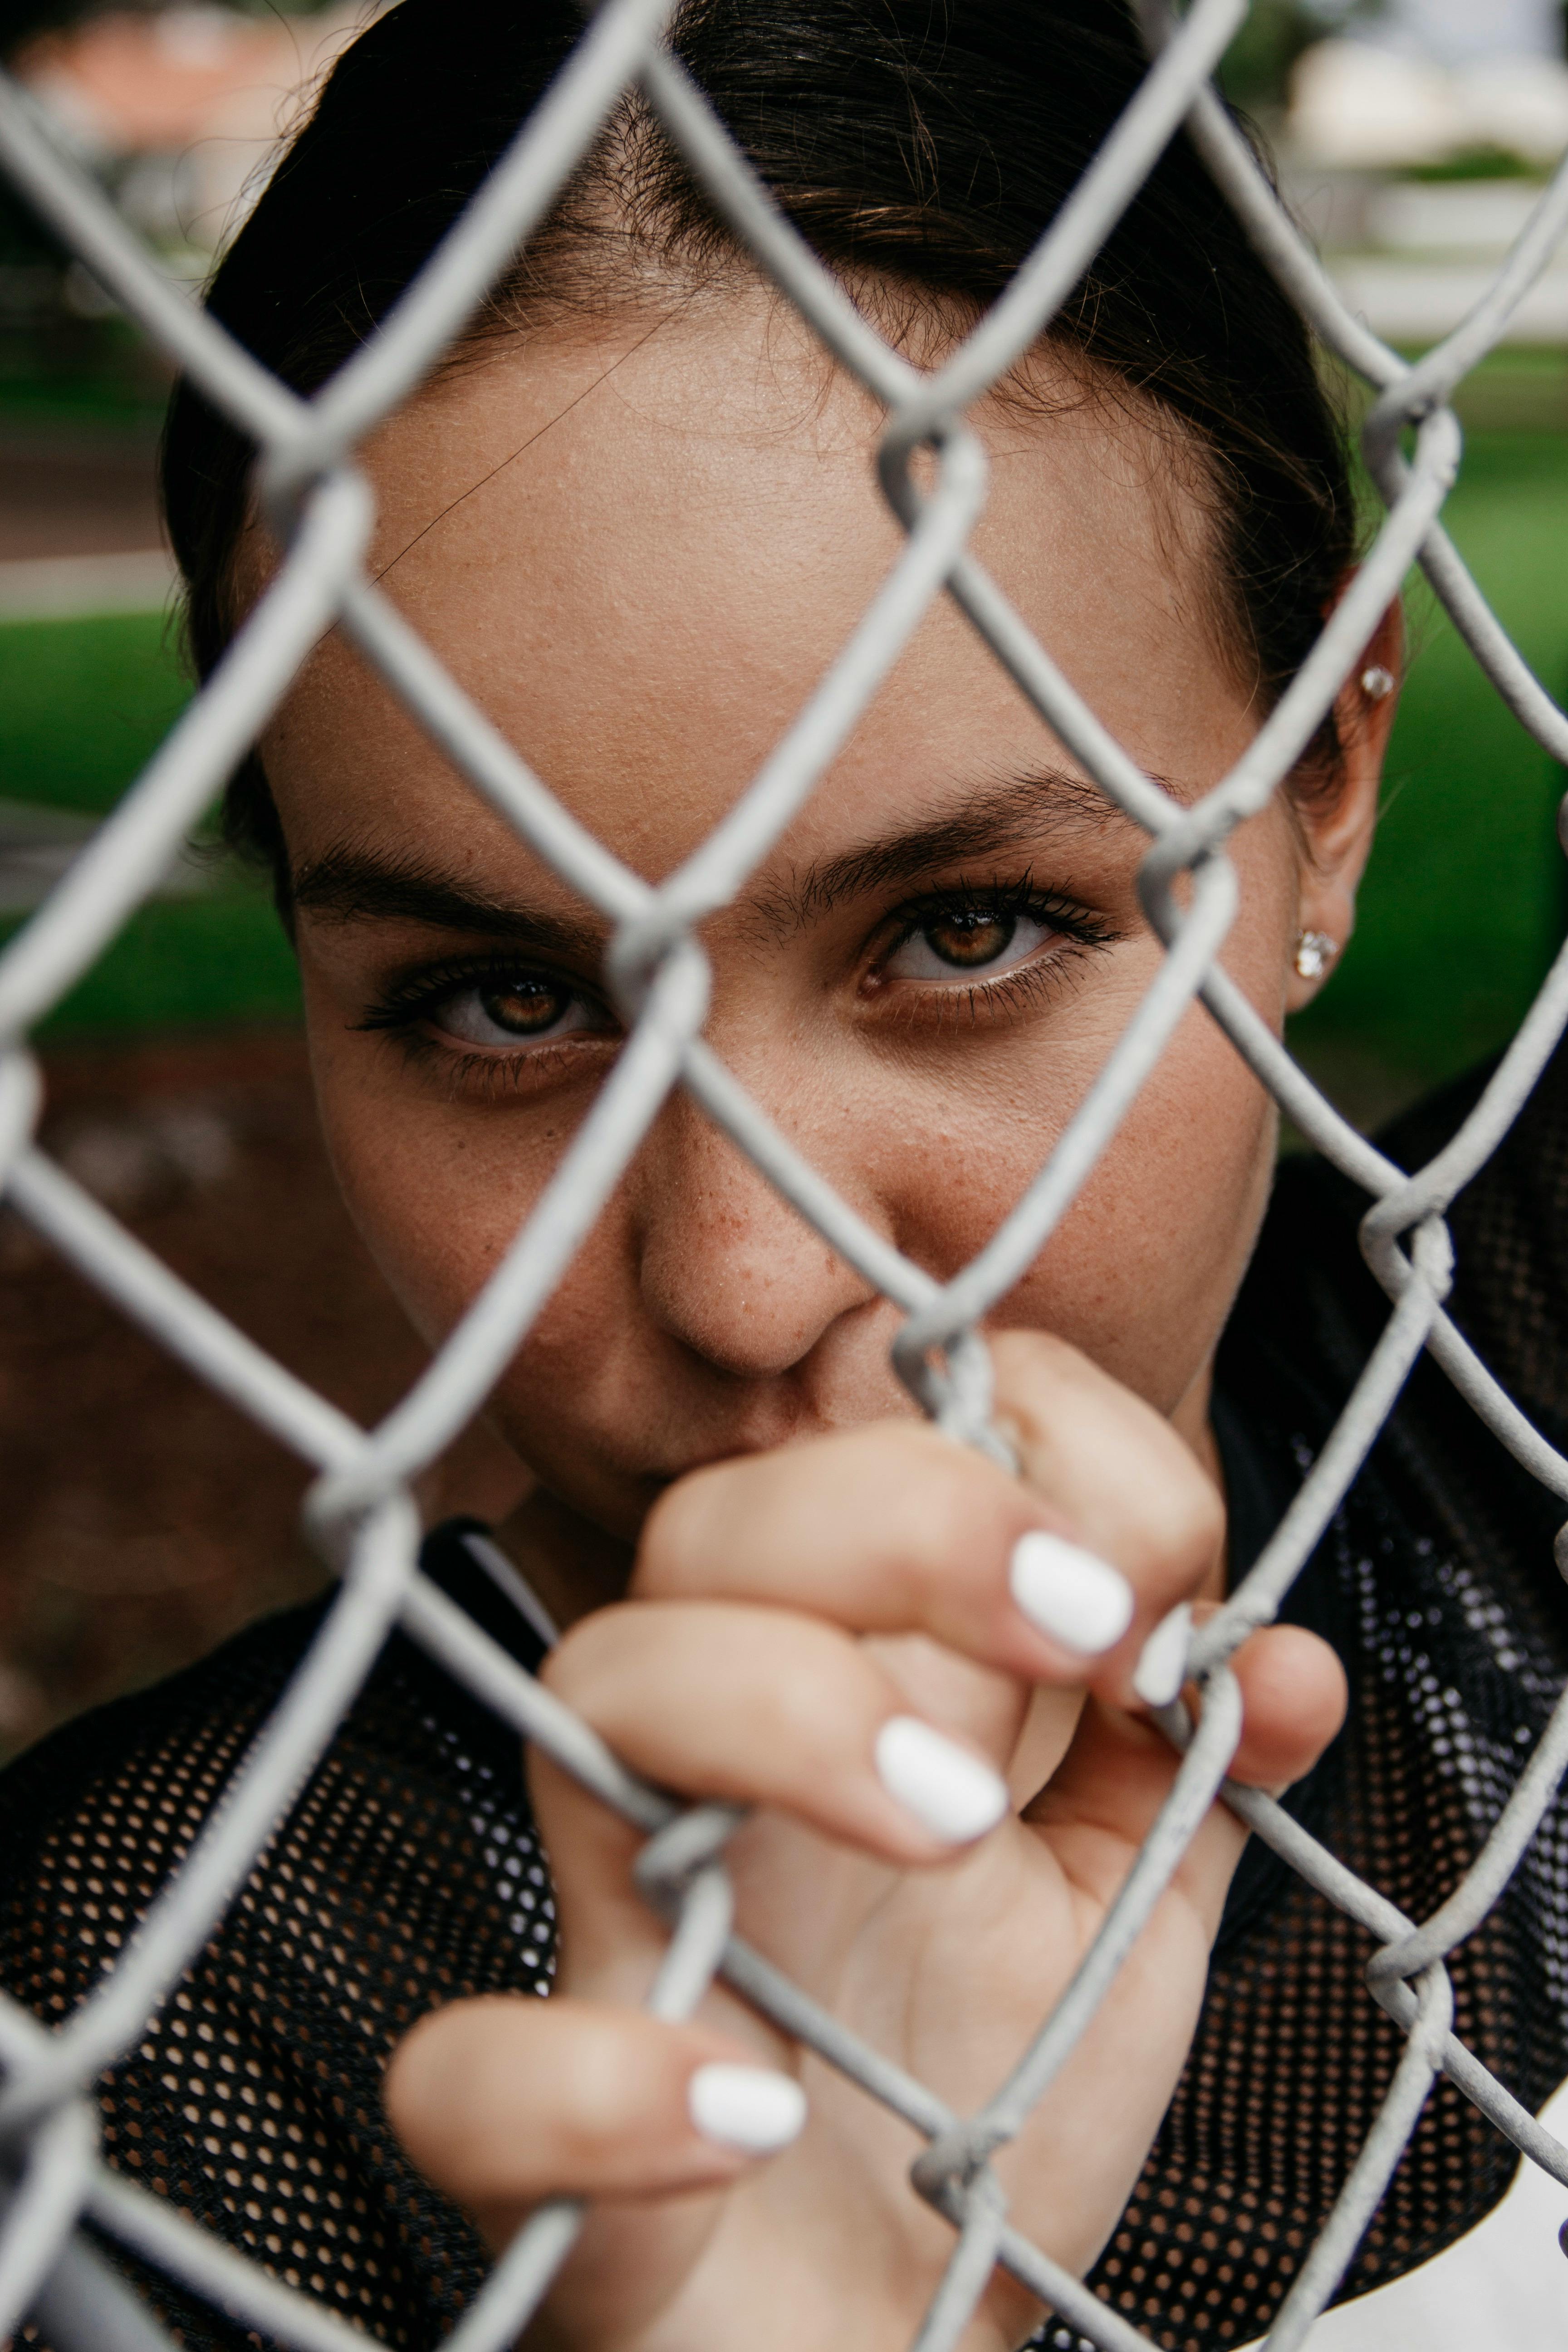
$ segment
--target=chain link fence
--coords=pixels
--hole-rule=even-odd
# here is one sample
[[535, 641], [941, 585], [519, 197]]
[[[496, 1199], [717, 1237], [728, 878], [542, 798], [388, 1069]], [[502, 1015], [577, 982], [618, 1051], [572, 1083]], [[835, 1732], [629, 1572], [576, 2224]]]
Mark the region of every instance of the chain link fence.
[[[1424, 1348], [1518, 1462], [1568, 1506], [1568, 1463], [1532, 1428], [1443, 1311], [1452, 1263], [1444, 1211], [1504, 1138], [1568, 1021], [1567, 949], [1462, 1129], [1424, 1169], [1401, 1171], [1336, 1115], [1216, 964], [1237, 897], [1225, 845], [1301, 755], [1411, 565], [1417, 561], [1499, 695], [1554, 760], [1568, 764], [1568, 723], [1495, 619], [1441, 525], [1461, 446], [1449, 395], [1499, 340], [1568, 225], [1565, 163], [1479, 306], [1415, 366], [1350, 316], [1211, 89], [1209, 76], [1247, 13], [1247, 0], [1198, 0], [1180, 23], [1142, 0], [1150, 69], [1092, 163], [1003, 297], [940, 369], [923, 373], [886, 345], [773, 206], [660, 34], [670, 0], [606, 0], [531, 119], [374, 338], [311, 400], [287, 390], [170, 284], [13, 85], [0, 80], [0, 163], [132, 318], [259, 447], [258, 484], [286, 556], [224, 661], [124, 800], [0, 961], [0, 1162], [10, 1203], [139, 1325], [317, 1471], [309, 1516], [342, 1582], [317, 1639], [217, 1812], [112, 1969], [58, 2032], [0, 1999], [0, 2131], [13, 2172], [0, 2247], [0, 2336], [47, 2294], [59, 2352], [138, 2352], [172, 2343], [80, 2231], [86, 2220], [246, 2326], [300, 2352], [344, 2352], [365, 2338], [100, 2162], [92, 2084], [137, 2039], [205, 1940], [327, 1745], [375, 1654], [396, 1625], [645, 1836], [637, 1876], [672, 1932], [649, 2007], [666, 2019], [689, 2016], [716, 1975], [923, 2136], [911, 2187], [953, 2226], [952, 2258], [914, 2342], [924, 2352], [956, 2345], [998, 2263], [1103, 2352], [1143, 2352], [1149, 2339], [1010, 2226], [989, 2165], [1065, 2064], [1215, 1797], [1378, 1943], [1367, 1987], [1406, 2037], [1384, 2106], [1269, 2334], [1279, 2352], [1300, 2344], [1337, 2288], [1440, 2071], [1531, 2159], [1568, 2185], [1568, 2153], [1454, 2036], [1447, 1958], [1497, 1903], [1568, 1769], [1568, 1696], [1561, 1702], [1471, 1869], [1431, 1918], [1411, 1920], [1266, 1798], [1226, 1783], [1240, 1718], [1230, 1654], [1273, 1615], [1345, 1496]], [[1195, 1733], [1179, 1705], [1161, 1719], [1184, 1755], [1167, 1803], [1079, 1969], [1005, 2082], [976, 2114], [960, 2115], [851, 2035], [733, 1933], [723, 1856], [734, 1810], [672, 1807], [421, 1576], [411, 1482], [475, 1413], [566, 1269], [672, 1089], [683, 1087], [829, 1245], [903, 1311], [898, 1369], [944, 1430], [1007, 1458], [988, 1420], [988, 1360], [975, 1327], [1027, 1268], [1071, 1205], [1190, 1004], [1198, 999], [1300, 1130], [1369, 1196], [1363, 1245], [1392, 1308], [1339, 1423], [1252, 1571], [1190, 1648], [1205, 1704]], [[614, 1072], [495, 1275], [415, 1387], [376, 1429], [359, 1428], [205, 1304], [30, 1142], [41, 1087], [24, 1040], [150, 892], [324, 631], [336, 624], [489, 804], [614, 925], [608, 974], [630, 1021]], [[358, 441], [414, 390], [550, 207], [626, 90], [636, 84], [717, 209], [837, 361], [886, 405], [880, 476], [908, 542], [830, 670], [716, 831], [658, 888], [621, 864], [556, 802], [363, 573], [371, 496], [352, 458]], [[1110, 800], [1147, 831], [1142, 901], [1166, 948], [1159, 972], [1045, 1167], [978, 1258], [941, 1285], [869, 1230], [770, 1123], [702, 1039], [710, 975], [695, 928], [734, 896], [814, 790], [932, 602], [946, 594]], [[1387, 509], [1364, 563], [1290, 688], [1229, 774], [1193, 807], [1171, 799], [1101, 727], [967, 548], [985, 496], [984, 460], [964, 413], [1039, 337], [1184, 120], [1258, 251], [1328, 348], [1373, 389], [1363, 450]], [[581, 2226], [582, 2207], [563, 2200], [535, 2213], [448, 2339], [453, 2352], [500, 2352], [527, 2323]], [[919, 451], [935, 459], [928, 493], [910, 471]]]

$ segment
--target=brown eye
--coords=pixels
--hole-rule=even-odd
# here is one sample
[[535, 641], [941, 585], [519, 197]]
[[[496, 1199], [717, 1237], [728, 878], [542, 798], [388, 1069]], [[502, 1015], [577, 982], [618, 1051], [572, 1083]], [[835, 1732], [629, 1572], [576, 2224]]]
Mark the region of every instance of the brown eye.
[[962, 978], [995, 978], [1034, 957], [1056, 934], [1044, 918], [992, 906], [958, 904], [937, 909], [889, 956], [880, 971], [884, 981], [952, 983]]
[[508, 1034], [530, 1038], [547, 1030], [561, 1020], [572, 1002], [570, 992], [542, 976], [534, 975], [477, 990], [477, 1003], [485, 1016]]
[[952, 910], [922, 928], [922, 936], [939, 959], [957, 969], [974, 969], [994, 962], [1012, 943], [1018, 924], [1016, 917], [991, 909], [973, 908]]
[[564, 980], [546, 971], [521, 971], [473, 981], [453, 990], [431, 1009], [430, 1019], [445, 1034], [468, 1045], [500, 1048], [549, 1041], [612, 1026], [604, 1013]]

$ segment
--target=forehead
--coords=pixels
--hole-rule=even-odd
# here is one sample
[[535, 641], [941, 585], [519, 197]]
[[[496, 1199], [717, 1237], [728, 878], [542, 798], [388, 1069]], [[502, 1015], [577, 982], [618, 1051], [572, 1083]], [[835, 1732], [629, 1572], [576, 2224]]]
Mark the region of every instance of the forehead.
[[[764, 292], [756, 289], [664, 314], [627, 312], [486, 347], [391, 420], [365, 452], [379, 506], [370, 569], [465, 688], [567, 803], [645, 873], [667, 871], [731, 803], [832, 664], [907, 543], [881, 498], [872, 466], [882, 412]], [[1036, 384], [1030, 407], [992, 401], [973, 417], [991, 462], [990, 499], [972, 543], [1068, 677], [1149, 768], [1177, 780], [1208, 778], [1215, 712], [1233, 701], [1212, 638], [1202, 519], [1162, 444], [1125, 409], [1089, 395], [1064, 373]], [[802, 824], [866, 833], [889, 793], [924, 803], [948, 781], [1062, 762], [1061, 751], [950, 603], [940, 598], [915, 632]], [[343, 835], [432, 824], [459, 803], [489, 829], [442, 759], [340, 637], [320, 648], [264, 742], [266, 761], [296, 857]]]

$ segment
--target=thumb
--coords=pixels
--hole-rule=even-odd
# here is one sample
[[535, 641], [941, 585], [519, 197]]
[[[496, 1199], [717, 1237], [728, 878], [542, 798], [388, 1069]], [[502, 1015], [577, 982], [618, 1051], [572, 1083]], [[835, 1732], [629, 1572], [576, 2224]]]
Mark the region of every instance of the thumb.
[[500, 1995], [459, 2000], [425, 2017], [394, 2052], [383, 2091], [388, 2119], [417, 2168], [475, 2217], [492, 2244], [504, 2243], [531, 2207], [552, 2196], [653, 2197], [721, 2189], [795, 2139], [805, 2120], [805, 2101], [792, 2075], [757, 2062], [757, 2052], [702, 2024], [662, 2022], [642, 2011], [575, 1999]]
[[[1138, 1846], [1148, 1834], [1170, 1792], [1181, 1759], [1153, 1723], [1092, 1699], [1058, 1771], [1024, 1815], [1049, 1837], [1065, 1869], [1103, 1903], [1113, 1899]], [[1343, 1722], [1348, 1699], [1344, 1671], [1334, 1651], [1316, 1635], [1295, 1626], [1276, 1626], [1251, 1635], [1231, 1660], [1241, 1698], [1242, 1727], [1229, 1776], [1246, 1785], [1279, 1790], [1298, 1780], [1314, 1764]], [[1225, 1896], [1247, 1834], [1243, 1823], [1216, 1801], [1178, 1868], [1174, 1880], [1196, 1904], [1212, 1937], [1217, 1927]]]

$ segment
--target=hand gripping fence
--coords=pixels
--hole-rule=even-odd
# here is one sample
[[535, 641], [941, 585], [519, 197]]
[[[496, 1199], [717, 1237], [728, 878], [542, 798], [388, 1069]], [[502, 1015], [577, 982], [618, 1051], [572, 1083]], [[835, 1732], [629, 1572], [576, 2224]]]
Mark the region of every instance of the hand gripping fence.
[[[998, 2263], [1104, 2352], [1137, 2352], [1149, 2339], [1012, 2227], [988, 2158], [1015, 2134], [1069, 2056], [1215, 1797], [1378, 1942], [1368, 1989], [1406, 2034], [1401, 2063], [1363, 2147], [1267, 2339], [1279, 2352], [1300, 2345], [1340, 2283], [1440, 2071], [1534, 2162], [1568, 2185], [1568, 2154], [1453, 2035], [1446, 1958], [1497, 1902], [1568, 1769], [1568, 1696], [1558, 1706], [1474, 1865], [1430, 1919], [1411, 1921], [1265, 1797], [1226, 1781], [1241, 1719], [1231, 1653], [1274, 1615], [1352, 1484], [1423, 1348], [1531, 1475], [1568, 1506], [1568, 1464], [1525, 1419], [1443, 1311], [1452, 1262], [1444, 1211], [1502, 1140], [1568, 1021], [1568, 948], [1460, 1131], [1423, 1170], [1402, 1171], [1338, 1117], [1216, 964], [1237, 897], [1226, 837], [1279, 788], [1415, 561], [1508, 707], [1557, 761], [1568, 763], [1568, 720], [1506, 636], [1440, 524], [1460, 452], [1451, 392], [1499, 340], [1568, 225], [1565, 163], [1481, 301], [1445, 341], [1411, 366], [1348, 312], [1210, 89], [1209, 74], [1247, 13], [1247, 0], [1196, 0], [1180, 22], [1142, 0], [1150, 69], [1079, 185], [993, 309], [940, 369], [923, 373], [886, 345], [782, 216], [661, 37], [669, 0], [604, 0], [555, 83], [381, 329], [312, 399], [289, 391], [169, 284], [94, 185], [60, 153], [19, 89], [0, 77], [0, 165], [122, 307], [258, 447], [258, 485], [285, 559], [223, 661], [136, 783], [0, 961], [0, 1169], [10, 1204], [166, 1349], [315, 1467], [310, 1527], [342, 1574], [334, 1606], [216, 1815], [100, 1985], [57, 2032], [0, 1997], [0, 2336], [34, 2312], [62, 2352], [167, 2352], [171, 2340], [79, 2226], [86, 2220], [247, 2326], [299, 2352], [347, 2352], [366, 2338], [100, 2162], [91, 2088], [172, 1992], [311, 1771], [389, 1632], [397, 1625], [644, 1836], [637, 1882], [671, 1932], [649, 2008], [668, 2020], [690, 2015], [717, 1975], [925, 2138], [911, 2185], [955, 2230], [952, 2255], [911, 2351], [955, 2346]], [[1006, 2080], [977, 2113], [961, 2116], [850, 2033], [733, 1933], [723, 1850], [740, 1814], [717, 1804], [683, 1809], [645, 1784], [417, 1570], [419, 1526], [407, 1485], [470, 1418], [528, 1332], [674, 1087], [683, 1087], [830, 1246], [905, 1313], [893, 1357], [905, 1382], [942, 1428], [1011, 1464], [989, 1417], [989, 1360], [975, 1328], [1047, 1244], [1196, 997], [1300, 1129], [1370, 1196], [1362, 1244], [1393, 1310], [1332, 1433], [1251, 1573], [1190, 1645], [1205, 1703], [1195, 1731], [1179, 1703], [1160, 1719], [1184, 1757], [1169, 1798], [1079, 1969]], [[498, 1269], [422, 1378], [378, 1427], [364, 1432], [254, 1345], [123, 1230], [31, 1142], [41, 1087], [24, 1039], [143, 899], [325, 630], [337, 624], [468, 782], [614, 928], [606, 971], [629, 1028], [613, 1074]], [[635, 84], [732, 231], [833, 354], [886, 408], [879, 477], [907, 542], [836, 662], [716, 830], [664, 885], [649, 886], [579, 825], [484, 718], [363, 571], [373, 508], [353, 448], [426, 375]], [[978, 1258], [941, 1285], [869, 1229], [770, 1123], [702, 1039], [710, 972], [695, 929], [733, 897], [812, 793], [932, 602], [945, 593], [1109, 799], [1149, 833], [1142, 899], [1166, 950], [1158, 974], [1045, 1167]], [[986, 473], [964, 413], [1043, 332], [1184, 120], [1258, 249], [1326, 346], [1374, 389], [1363, 448], [1387, 511], [1365, 562], [1294, 682], [1231, 772], [1193, 807], [1172, 800], [1104, 730], [967, 548]], [[562, 2199], [530, 2221], [447, 2340], [452, 2352], [500, 2352], [528, 2322], [581, 2226], [582, 2206]], [[929, 492], [910, 473], [920, 449], [935, 460]]]

